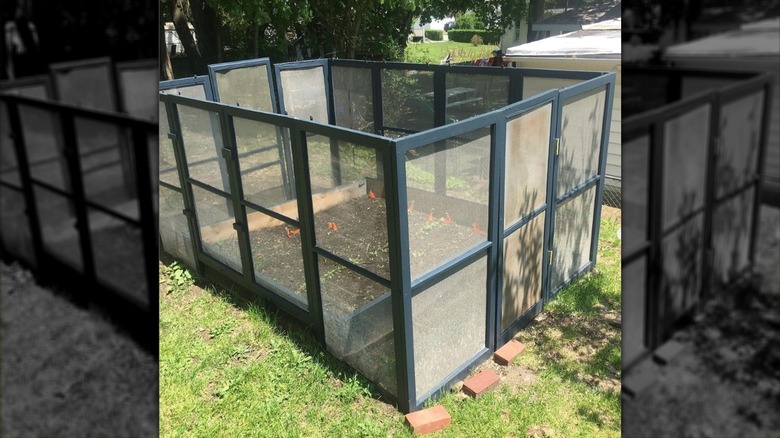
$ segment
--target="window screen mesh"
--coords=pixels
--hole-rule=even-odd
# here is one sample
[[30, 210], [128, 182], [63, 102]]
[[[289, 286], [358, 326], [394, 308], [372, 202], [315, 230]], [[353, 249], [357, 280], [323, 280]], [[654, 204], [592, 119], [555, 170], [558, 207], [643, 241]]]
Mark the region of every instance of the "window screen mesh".
[[[234, 129], [236, 136], [236, 144], [244, 198], [264, 207], [271, 207], [284, 203], [290, 198], [292, 178], [288, 184], [287, 179], [291, 178], [286, 170], [285, 147], [284, 140], [290, 136], [283, 136], [282, 130], [276, 126], [241, 118], [233, 117]], [[297, 214], [292, 218], [297, 218]]]
[[456, 257], [460, 253], [487, 239], [489, 179], [490, 127], [485, 127], [464, 135], [409, 151], [406, 155], [406, 167], [410, 249], [411, 253], [411, 271], [413, 279]]
[[647, 134], [632, 140], [624, 142], [622, 149], [622, 164], [624, 168], [624, 180], [622, 186], [622, 204], [623, 210], [622, 231], [622, 247], [629, 251], [646, 242], [648, 238], [647, 223], [649, 189], [648, 185], [649, 177], [650, 147], [650, 138]]
[[370, 69], [333, 66], [332, 75], [336, 125], [356, 130], [374, 133], [372, 82]]
[[243, 272], [237, 235], [233, 227], [235, 220], [232, 210], [230, 199], [192, 185], [196, 215], [201, 235], [203, 251], [238, 271]]
[[149, 306], [149, 297], [144, 262], [143, 242], [139, 228], [94, 209], [88, 207], [88, 216], [91, 242], [97, 279], [101, 283], [105, 284], [144, 305]]
[[715, 178], [716, 197], [718, 198], [744, 186], [756, 175], [758, 168], [758, 155], [761, 138], [761, 128], [763, 116], [764, 96], [763, 92], [754, 93], [723, 105], [720, 111], [720, 143], [718, 151]]
[[703, 223], [704, 216], [700, 213], [663, 237], [661, 244], [662, 269], [661, 282], [659, 290], [662, 296], [662, 305], [660, 319], [668, 324], [674, 321], [693, 306], [698, 300], [701, 285], [702, 269]]
[[559, 287], [565, 281], [590, 262], [590, 253], [595, 203], [596, 187], [594, 186], [557, 207], [555, 221], [552, 275], [551, 286], [553, 290]]
[[157, 114], [155, 106], [157, 90], [159, 78], [159, 72], [155, 64], [147, 68], [137, 68], [119, 69], [118, 75], [119, 89], [121, 96], [123, 110], [127, 113], [135, 117], [156, 121]]
[[274, 112], [268, 73], [268, 65], [256, 65], [249, 67], [241, 67], [229, 70], [217, 71], [215, 75], [217, 88], [220, 102], [230, 105], [259, 110], [266, 112]]
[[32, 239], [28, 217], [25, 211], [25, 200], [22, 192], [2, 185], [0, 185], [0, 239], [2, 242], [2, 249], [8, 254], [34, 265], [36, 260], [33, 251], [33, 246]]
[[547, 180], [552, 104], [550, 103], [508, 121], [507, 126], [506, 156], [505, 161], [504, 219], [505, 227], [510, 226], [536, 209], [544, 205], [547, 193]]
[[463, 120], [470, 117], [483, 114], [508, 105], [509, 76], [490, 75], [458, 74], [447, 73], [446, 78], [446, 122], [451, 123], [458, 120]]
[[189, 267], [194, 268], [196, 265], [194, 256], [192, 250], [192, 242], [188, 226], [187, 217], [181, 212], [185, 209], [181, 193], [169, 189], [161, 186], [159, 189], [160, 193], [159, 210], [159, 230], [162, 243], [162, 249], [177, 258], [184, 261]]
[[54, 81], [56, 85], [59, 101], [89, 108], [111, 111], [116, 111], [117, 104], [112, 82], [111, 66], [107, 62], [104, 64], [75, 67], [65, 70], [55, 68], [53, 73]]
[[303, 264], [300, 233], [298, 227], [284, 223], [251, 208], [246, 208], [251, 254], [257, 282], [268, 288], [273, 290], [286, 297], [291, 301], [305, 308], [307, 301], [307, 295]]
[[528, 76], [523, 76], [523, 98], [526, 99], [546, 91], [553, 89], [558, 89], [580, 83], [583, 80], [558, 78], [552, 78]]
[[323, 67], [316, 67], [280, 71], [282, 93], [284, 98], [284, 109], [288, 115], [301, 119], [311, 120], [328, 125], [328, 106]]
[[589, 178], [597, 174], [599, 162], [603, 130], [604, 112], [606, 97], [606, 89], [599, 88], [574, 97], [564, 102], [559, 157], [558, 196], [566, 193]]
[[485, 347], [487, 262], [484, 257], [416, 295], [412, 299], [412, 313], [415, 387], [417, 399], [430, 390]]
[[637, 358], [645, 349], [645, 313], [647, 309], [646, 304], [646, 257], [642, 256], [622, 268], [622, 281], [622, 351], [621, 357], [624, 368]]
[[69, 199], [47, 189], [33, 185], [34, 192], [41, 230], [43, 245], [46, 252], [63, 262], [69, 265], [78, 271], [83, 271], [81, 247], [79, 239], [79, 233], [76, 227], [76, 219], [73, 204]]
[[226, 164], [221, 151], [223, 147], [221, 133], [219, 126], [218, 116], [211, 112], [185, 106], [178, 106], [178, 111], [185, 153], [190, 177], [227, 193], [231, 192]]
[[749, 255], [751, 234], [753, 226], [754, 197], [755, 193], [752, 187], [733, 197], [716, 204], [713, 214], [712, 232], [713, 258], [713, 286], [722, 286], [738, 279], [740, 275], [749, 264]]
[[542, 298], [542, 270], [544, 258], [544, 235], [545, 215], [543, 212], [504, 239], [504, 257], [502, 307], [502, 330], [505, 330]]
[[416, 132], [432, 128], [434, 124], [433, 91], [433, 73], [402, 70], [387, 69], [382, 71], [382, 103], [384, 128], [400, 128]]
[[396, 394], [395, 352], [394, 348], [392, 310], [390, 295], [386, 288], [324, 257], [318, 256], [326, 341], [330, 352], [359, 370], [367, 377], [393, 394]]
[[691, 213], [704, 205], [707, 173], [706, 168], [709, 141], [710, 137], [710, 105], [704, 105], [687, 112], [666, 122], [664, 128], [663, 201], [663, 228], [667, 229], [679, 221], [686, 215]]

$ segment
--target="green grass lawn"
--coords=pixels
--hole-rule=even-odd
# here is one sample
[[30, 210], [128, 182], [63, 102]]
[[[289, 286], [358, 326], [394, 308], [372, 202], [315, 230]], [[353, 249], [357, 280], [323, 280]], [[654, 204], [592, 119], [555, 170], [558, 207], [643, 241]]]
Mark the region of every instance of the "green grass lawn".
[[[241, 306], [227, 292], [192, 276], [175, 263], [161, 263], [160, 334], [160, 436], [206, 436], [210, 437], [267, 436], [412, 436], [401, 413], [392, 405], [378, 398], [367, 380], [320, 348], [311, 334], [272, 306]], [[434, 403], [443, 404], [452, 417], [452, 426], [434, 436], [620, 436], [620, 243], [615, 236], [620, 222], [619, 214], [602, 220], [598, 265], [593, 272], [569, 286], [517, 338], [528, 347], [509, 367], [499, 367], [491, 361], [479, 367], [495, 369], [503, 378], [499, 387], [475, 401], [454, 390]]]
[[451, 63], [457, 63], [467, 61], [473, 61], [480, 58], [489, 58], [492, 51], [498, 48], [496, 45], [484, 45], [474, 46], [469, 43], [464, 43], [448, 41], [442, 42], [416, 43], [409, 43], [406, 48], [404, 54], [404, 62], [424, 63], [439, 64], [441, 60], [445, 58], [448, 52], [452, 52]]

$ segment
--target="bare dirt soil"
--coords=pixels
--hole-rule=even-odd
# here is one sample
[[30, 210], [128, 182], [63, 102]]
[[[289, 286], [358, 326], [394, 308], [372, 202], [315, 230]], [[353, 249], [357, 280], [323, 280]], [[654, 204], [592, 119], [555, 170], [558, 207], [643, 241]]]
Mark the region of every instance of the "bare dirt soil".
[[77, 307], [53, 291], [40, 288], [28, 271], [15, 264], [0, 263], [0, 320], [2, 325], [0, 383], [2, 394], [0, 401], [0, 437], [23, 436], [128, 436], [141, 437], [158, 435], [158, 364], [156, 358], [141, 348], [97, 313]]
[[674, 335], [673, 339], [684, 347], [665, 367], [651, 362], [642, 364], [646, 371], [655, 374], [655, 383], [633, 399], [623, 398], [623, 436], [723, 437], [727, 436], [780, 437], [780, 329], [780, 283], [778, 276], [780, 229], [780, 210], [762, 206], [756, 261], [757, 276], [753, 284], [714, 294], [697, 321]]

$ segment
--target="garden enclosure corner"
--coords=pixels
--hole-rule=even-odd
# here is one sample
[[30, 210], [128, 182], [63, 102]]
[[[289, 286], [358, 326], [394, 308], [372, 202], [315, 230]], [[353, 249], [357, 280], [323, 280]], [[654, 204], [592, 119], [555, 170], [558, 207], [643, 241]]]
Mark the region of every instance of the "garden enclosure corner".
[[397, 401], [401, 411], [413, 411], [467, 373], [526, 325], [563, 286], [595, 265], [608, 134], [615, 73], [385, 63], [342, 60], [315, 60], [272, 65], [265, 59], [210, 65], [209, 75], [160, 83], [160, 235], [163, 248], [195, 269], [232, 283], [240, 294], [266, 298], [310, 326], [330, 352], [359, 370]]

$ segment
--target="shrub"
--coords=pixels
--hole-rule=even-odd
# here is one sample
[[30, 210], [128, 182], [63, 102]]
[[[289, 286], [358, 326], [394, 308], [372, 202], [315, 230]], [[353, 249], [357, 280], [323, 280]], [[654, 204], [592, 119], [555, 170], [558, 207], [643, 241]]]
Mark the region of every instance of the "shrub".
[[455, 29], [478, 29], [482, 30], [486, 28], [484, 24], [473, 12], [467, 12], [467, 13], [456, 16]]
[[443, 30], [432, 29], [428, 29], [426, 30], [425, 31], [425, 37], [431, 40], [436, 41], [442, 41], [443, 39]]
[[473, 46], [483, 45], [483, 38], [480, 36], [476, 34], [472, 36], [471, 41], [470, 41]]
[[483, 39], [483, 44], [498, 44], [503, 33], [499, 30], [460, 29], [453, 29], [448, 32], [448, 38], [450, 41], [467, 43], [472, 42], [472, 38], [476, 35]]

